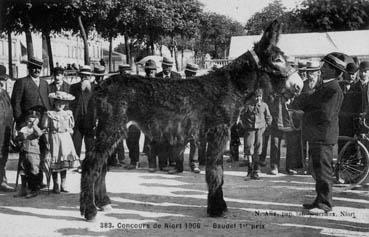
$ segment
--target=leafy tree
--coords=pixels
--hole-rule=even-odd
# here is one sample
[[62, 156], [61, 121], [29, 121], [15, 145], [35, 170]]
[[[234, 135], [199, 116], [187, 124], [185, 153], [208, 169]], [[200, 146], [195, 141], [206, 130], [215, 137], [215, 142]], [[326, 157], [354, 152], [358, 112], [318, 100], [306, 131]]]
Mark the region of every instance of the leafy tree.
[[311, 30], [318, 31], [335, 31], [352, 30], [367, 29], [369, 22], [368, 14], [369, 8], [369, 2], [365, 0], [305, 0], [301, 3], [301, 7], [296, 10], [296, 14], [300, 17], [307, 28]]
[[195, 50], [197, 54], [203, 55], [209, 53], [214, 58], [218, 58], [227, 57], [228, 49], [229, 51], [230, 40], [232, 36], [242, 35], [246, 34], [242, 25], [238, 22], [232, 20], [226, 16], [214, 13], [204, 13], [201, 19], [200, 35], [195, 46]]

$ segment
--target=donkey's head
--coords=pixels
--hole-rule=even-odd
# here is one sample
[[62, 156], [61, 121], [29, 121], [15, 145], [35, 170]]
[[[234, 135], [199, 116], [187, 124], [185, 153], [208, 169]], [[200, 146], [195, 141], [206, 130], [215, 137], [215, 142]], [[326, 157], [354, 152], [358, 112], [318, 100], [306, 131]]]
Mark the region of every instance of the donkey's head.
[[260, 41], [254, 45], [254, 49], [249, 51], [250, 54], [258, 69], [261, 83], [265, 82], [269, 83], [273, 90], [278, 93], [283, 93], [286, 95], [291, 97], [300, 93], [303, 86], [303, 81], [299, 76], [296, 69], [288, 63], [284, 52], [276, 46], [278, 42], [281, 31], [281, 25], [276, 19], [267, 27]]
[[255, 89], [259, 87], [263, 88], [267, 96], [273, 93], [284, 94], [289, 97], [293, 97], [301, 92], [303, 86], [303, 82], [294, 68], [288, 63], [285, 54], [275, 45], [277, 45], [281, 29], [281, 24], [277, 21], [273, 21], [266, 29], [260, 41], [255, 44], [253, 49], [245, 53], [223, 69], [223, 71], [228, 72], [234, 82], [238, 87], [242, 93], [252, 94]]

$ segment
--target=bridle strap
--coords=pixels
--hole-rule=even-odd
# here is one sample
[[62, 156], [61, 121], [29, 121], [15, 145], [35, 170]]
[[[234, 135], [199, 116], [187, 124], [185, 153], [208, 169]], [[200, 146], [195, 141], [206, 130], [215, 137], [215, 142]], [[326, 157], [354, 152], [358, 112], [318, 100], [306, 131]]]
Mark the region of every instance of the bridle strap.
[[257, 55], [253, 49], [252, 49], [250, 50], [249, 51], [249, 52], [254, 60], [255, 64], [256, 62], [257, 68], [261, 68], [260, 61], [259, 57]]

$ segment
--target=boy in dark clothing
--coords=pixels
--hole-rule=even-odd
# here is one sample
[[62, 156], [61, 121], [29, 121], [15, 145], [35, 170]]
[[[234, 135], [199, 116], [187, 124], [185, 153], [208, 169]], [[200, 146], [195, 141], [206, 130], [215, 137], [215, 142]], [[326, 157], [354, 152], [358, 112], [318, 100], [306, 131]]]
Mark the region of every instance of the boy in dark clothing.
[[269, 109], [267, 104], [262, 101], [262, 96], [263, 92], [261, 89], [257, 89], [252, 99], [244, 107], [241, 111], [240, 120], [245, 130], [244, 139], [244, 159], [248, 161], [248, 175], [252, 179], [259, 179], [258, 173], [259, 167], [259, 157], [262, 151], [263, 138], [263, 134], [267, 126], [271, 125], [272, 119]]

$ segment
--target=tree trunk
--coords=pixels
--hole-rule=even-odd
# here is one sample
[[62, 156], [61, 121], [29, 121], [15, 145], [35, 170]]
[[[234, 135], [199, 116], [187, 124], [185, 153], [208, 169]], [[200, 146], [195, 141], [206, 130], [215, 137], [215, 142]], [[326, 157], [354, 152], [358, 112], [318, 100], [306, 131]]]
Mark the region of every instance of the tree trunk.
[[83, 40], [84, 44], [84, 61], [85, 65], [90, 65], [89, 51], [88, 44], [87, 35], [80, 15], [78, 18], [78, 22], [81, 33], [81, 36]]
[[13, 78], [13, 74], [12, 59], [12, 42], [11, 31], [12, 30], [8, 29], [8, 61], [9, 75], [12, 79]]
[[155, 53], [154, 43], [152, 40], [150, 43], [151, 53], [151, 55], [154, 55]]
[[113, 39], [111, 36], [109, 39], [109, 72], [112, 72], [113, 68], [112, 70], [112, 49]]
[[50, 32], [46, 32], [42, 34], [44, 35], [46, 41], [48, 57], [49, 61], [50, 72], [52, 75], [54, 68], [53, 57], [51, 43], [50, 36]]
[[163, 55], [162, 48], [163, 50], [163, 45], [161, 43], [160, 45], [160, 54], [161, 58]]
[[184, 67], [184, 50], [182, 47], [181, 52], [181, 71]]
[[33, 45], [32, 36], [31, 32], [29, 28], [28, 27], [25, 31], [26, 39], [27, 50], [27, 54], [28, 58], [32, 57], [34, 56], [34, 52]]
[[131, 54], [130, 45], [129, 38], [127, 34], [124, 34], [125, 45], [126, 57], [126, 62], [127, 64], [131, 64]]

